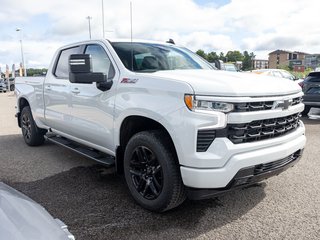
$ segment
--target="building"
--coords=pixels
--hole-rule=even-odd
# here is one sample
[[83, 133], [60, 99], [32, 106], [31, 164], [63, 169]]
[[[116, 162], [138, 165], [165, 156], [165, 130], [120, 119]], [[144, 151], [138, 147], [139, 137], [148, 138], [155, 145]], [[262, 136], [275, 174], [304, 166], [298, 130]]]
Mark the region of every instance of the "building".
[[269, 68], [269, 61], [267, 60], [257, 59], [253, 59], [252, 61], [252, 65], [253, 69], [265, 69]]
[[[269, 68], [278, 68], [281, 66], [293, 66], [293, 68], [296, 68], [300, 70], [301, 71], [303, 65], [304, 68], [304, 65], [305, 57], [309, 55], [309, 54], [302, 52], [296, 52], [298, 51], [293, 52], [284, 50], [276, 50], [270, 53], [269, 54]], [[298, 63], [298, 61], [302, 61], [301, 62]], [[296, 65], [294, 64], [292, 63], [296, 63]], [[299, 63], [300, 63], [302, 64], [299, 65]], [[291, 61], [291, 65], [290, 63]]]
[[310, 54], [305, 57], [305, 66], [308, 68], [312, 68], [314, 70], [318, 67], [320, 67], [320, 54]]

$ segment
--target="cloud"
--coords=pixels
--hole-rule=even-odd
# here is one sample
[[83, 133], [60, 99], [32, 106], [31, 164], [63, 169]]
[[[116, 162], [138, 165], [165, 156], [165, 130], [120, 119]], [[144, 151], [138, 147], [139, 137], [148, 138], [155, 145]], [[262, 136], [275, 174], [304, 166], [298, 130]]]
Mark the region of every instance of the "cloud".
[[[172, 37], [177, 44], [185, 46], [195, 51], [199, 49], [218, 52], [232, 50], [242, 50], [255, 51], [256, 55], [261, 56], [276, 49], [284, 49], [311, 52], [319, 52], [320, 26], [316, 20], [318, 0], [308, 0], [307, 4], [299, 0], [235, 0], [225, 3], [200, 5], [191, 0], [177, 0], [173, 2], [169, 0], [132, 0], [133, 8], [133, 34], [134, 38], [164, 41]], [[5, 54], [1, 54], [0, 63], [17, 63], [21, 60], [19, 42], [19, 37], [15, 31], [16, 27], [22, 27], [27, 63], [31, 66], [48, 66], [55, 49], [68, 43], [89, 39], [87, 16], [92, 16], [91, 27], [93, 38], [102, 38], [101, 0], [71, 0], [67, 1], [35, 0], [30, 1], [10, 0], [1, 0], [0, 20], [3, 28], [0, 34], [0, 45]], [[124, 0], [110, 1], [104, 0], [105, 18], [105, 36], [115, 38], [130, 38], [130, 0]]]

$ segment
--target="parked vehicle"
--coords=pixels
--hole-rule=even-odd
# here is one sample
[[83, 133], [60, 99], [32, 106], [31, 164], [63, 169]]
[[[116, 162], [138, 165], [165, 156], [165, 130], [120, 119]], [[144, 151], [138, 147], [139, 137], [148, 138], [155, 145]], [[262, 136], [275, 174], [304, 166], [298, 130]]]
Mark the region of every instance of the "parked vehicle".
[[304, 93], [303, 100], [305, 107], [304, 111], [302, 113], [303, 116], [307, 116], [309, 112], [312, 107], [319, 108], [320, 108], [320, 72], [311, 72], [305, 79], [301, 84]]
[[253, 70], [250, 72], [262, 75], [271, 76], [273, 77], [284, 78], [295, 81], [300, 79], [298, 78], [287, 71], [282, 69], [259, 69], [257, 70]]
[[301, 88], [291, 81], [260, 77], [253, 74], [242, 74], [213, 70], [211, 66], [191, 51], [173, 44], [144, 41], [116, 41], [94, 40], [67, 45], [56, 52], [45, 78], [16, 78], [17, 108], [17, 116], [24, 140], [30, 146], [41, 145], [46, 139], [69, 148], [112, 168], [119, 174], [124, 173], [127, 185], [134, 199], [143, 207], [153, 211], [162, 212], [178, 206], [188, 197], [195, 200], [213, 197], [232, 189], [250, 185], [271, 176], [276, 175], [293, 165], [299, 160], [305, 145], [305, 127], [298, 117], [304, 108]]
[[[6, 79], [0, 79], [0, 92], [4, 92], [8, 91], [9, 87], [8, 84], [8, 80]], [[9, 78], [10, 87], [10, 91], [14, 91], [15, 89], [15, 78]]]
[[0, 213], [1, 211], [0, 220], [0, 233], [1, 239], [20, 240], [34, 240], [38, 239], [57, 240], [75, 240], [74, 236], [69, 232], [67, 227], [60, 219], [55, 219], [40, 205], [29, 198], [25, 195], [10, 187], [0, 181]]
[[224, 63], [222, 66], [221, 70], [229, 71], [233, 72], [237, 72], [238, 70], [235, 65], [236, 64], [230, 63]]
[[5, 80], [4, 79], [0, 79], [0, 92], [6, 92], [7, 90], [7, 85]]
[[15, 78], [9, 78], [10, 84], [10, 91], [14, 91], [15, 89]]

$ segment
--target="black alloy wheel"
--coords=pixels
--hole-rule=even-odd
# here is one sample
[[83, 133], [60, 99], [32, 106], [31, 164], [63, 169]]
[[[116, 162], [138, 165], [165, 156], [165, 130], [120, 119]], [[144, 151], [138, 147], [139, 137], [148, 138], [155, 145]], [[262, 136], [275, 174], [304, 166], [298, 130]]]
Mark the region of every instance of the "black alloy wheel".
[[31, 138], [31, 124], [30, 119], [28, 115], [24, 114], [21, 118], [21, 125], [23, 137], [28, 140], [32, 139]]
[[143, 207], [149, 210], [157, 212], [163, 212], [179, 206], [186, 198], [186, 191], [181, 178], [180, 167], [175, 151], [174, 147], [169, 135], [164, 130], [151, 130], [137, 133], [133, 136], [130, 139], [126, 146], [124, 156], [124, 169], [125, 179], [131, 194], [135, 201]]
[[22, 133], [25, 143], [29, 145], [30, 146], [38, 146], [44, 143], [45, 139], [44, 138], [45, 133], [46, 135], [47, 130], [39, 128], [37, 126], [33, 118], [31, 110], [29, 106], [25, 106], [22, 110], [21, 112], [20, 119], [20, 124], [22, 131]]
[[157, 198], [160, 194], [162, 190], [163, 186], [163, 174], [161, 166], [158, 161], [158, 160], [153, 151], [148, 148], [144, 146], [138, 146], [133, 152], [130, 163], [130, 172], [132, 181], [135, 188], [138, 193], [143, 197], [148, 200], [153, 200]]

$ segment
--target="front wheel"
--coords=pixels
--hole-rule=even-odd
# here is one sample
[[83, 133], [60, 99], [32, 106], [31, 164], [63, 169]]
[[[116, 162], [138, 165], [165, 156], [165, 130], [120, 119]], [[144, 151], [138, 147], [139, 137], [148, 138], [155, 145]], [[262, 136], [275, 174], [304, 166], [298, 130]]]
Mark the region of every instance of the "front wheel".
[[29, 106], [25, 106], [21, 112], [20, 121], [20, 125], [22, 130], [22, 134], [25, 142], [30, 146], [36, 146], [41, 145], [45, 141], [44, 136], [46, 132], [46, 130], [44, 129], [38, 128], [32, 116], [32, 114], [31, 110]]
[[179, 166], [170, 140], [165, 132], [157, 130], [155, 131], [146, 131], [135, 134], [129, 141], [126, 147], [124, 158], [124, 168], [125, 178], [129, 189], [134, 199], [143, 207], [149, 210], [159, 212], [163, 212], [173, 208], [179, 205], [185, 200], [186, 196], [185, 189], [181, 178]]

